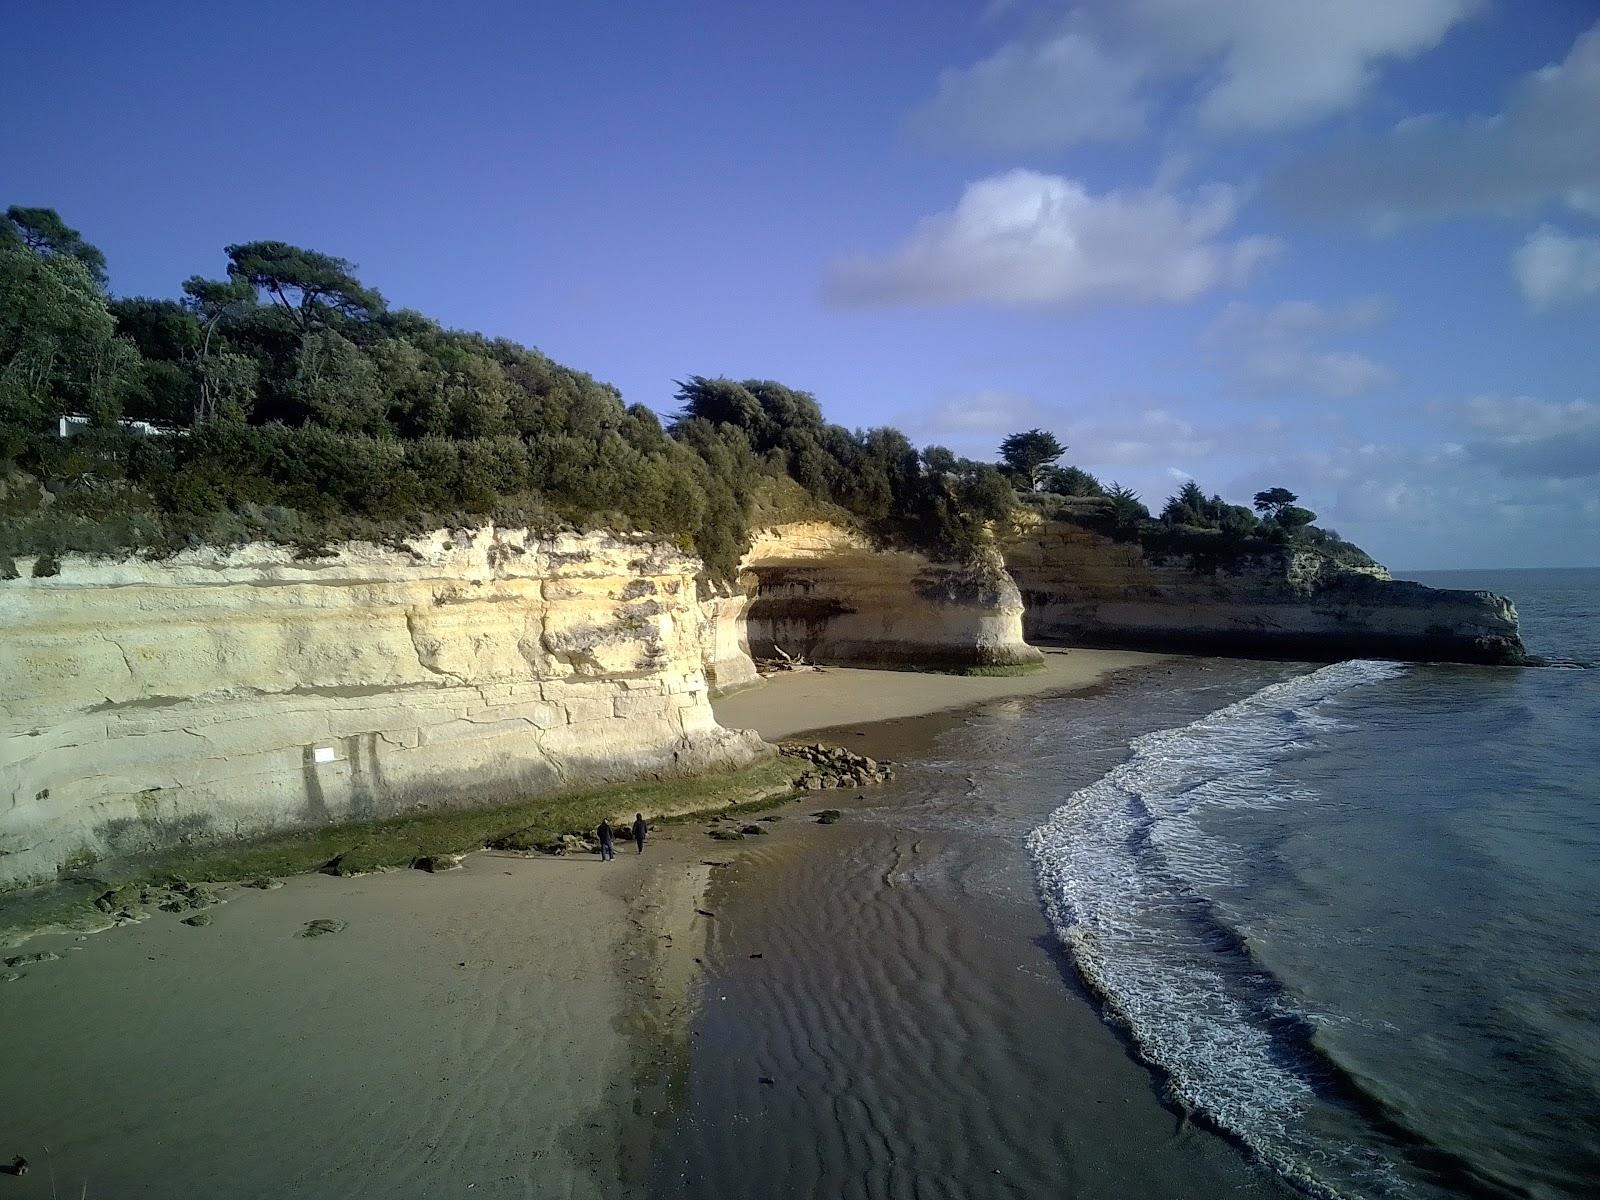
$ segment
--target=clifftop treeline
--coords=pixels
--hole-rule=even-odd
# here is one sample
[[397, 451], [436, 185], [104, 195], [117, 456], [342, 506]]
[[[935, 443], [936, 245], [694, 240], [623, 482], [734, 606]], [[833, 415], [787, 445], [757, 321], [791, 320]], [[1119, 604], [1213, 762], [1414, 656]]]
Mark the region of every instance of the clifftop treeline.
[[[187, 278], [178, 299], [109, 296], [103, 255], [50, 209], [10, 208], [0, 231], [0, 555], [111, 551], [274, 540], [315, 547], [346, 536], [392, 541], [425, 529], [486, 522], [636, 529], [668, 536], [701, 555], [714, 579], [731, 577], [759, 510], [769, 517], [771, 503], [843, 509], [869, 530], [949, 557], [968, 555], [988, 523], [1015, 509], [1014, 485], [1051, 488], [1079, 499], [1067, 514], [1122, 536], [1144, 537], [1149, 515], [1131, 494], [1105, 489], [1082, 472], [1011, 463], [1009, 472], [932, 447], [920, 451], [897, 429], [854, 431], [826, 422], [814, 397], [775, 382], [691, 377], [678, 385], [679, 414], [666, 427], [649, 407], [625, 404], [617, 389], [514, 342], [450, 329], [411, 309], [394, 310], [341, 259], [272, 240], [229, 245], [224, 276]], [[1255, 541], [1263, 531], [1240, 527], [1229, 538]]]

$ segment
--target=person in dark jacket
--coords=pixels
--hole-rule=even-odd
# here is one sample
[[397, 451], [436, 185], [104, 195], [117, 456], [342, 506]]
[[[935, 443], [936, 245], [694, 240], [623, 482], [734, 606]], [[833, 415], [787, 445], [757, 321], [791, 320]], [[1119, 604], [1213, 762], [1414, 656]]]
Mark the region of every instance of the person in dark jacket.
[[609, 861], [615, 857], [613, 842], [613, 828], [608, 819], [602, 819], [597, 829], [597, 833], [602, 861]]
[[637, 847], [637, 853], [642, 854], [648, 829], [647, 823], [641, 814], [637, 814], [632, 824], [632, 835]]

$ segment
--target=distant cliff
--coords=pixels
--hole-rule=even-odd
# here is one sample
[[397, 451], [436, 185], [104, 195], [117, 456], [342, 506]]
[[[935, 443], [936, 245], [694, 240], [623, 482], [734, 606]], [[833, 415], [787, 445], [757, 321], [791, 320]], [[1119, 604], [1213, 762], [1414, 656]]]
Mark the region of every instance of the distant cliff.
[[427, 807], [480, 805], [641, 776], [689, 775], [748, 763], [767, 751], [755, 734], [721, 730], [711, 712], [702, 664], [696, 559], [642, 539], [595, 535], [537, 538], [522, 530], [483, 528], [413, 538], [403, 549], [348, 542], [327, 556], [303, 560], [278, 545], [187, 552], [167, 561], [62, 559], [58, 574], [32, 578], [33, 563], [21, 561], [21, 577], [0, 581], [0, 888], [55, 878], [58, 868], [180, 844], [388, 816]]
[[933, 561], [919, 552], [878, 546], [856, 530], [825, 521], [802, 521], [758, 531], [741, 562], [740, 580], [749, 598], [745, 615], [747, 646], [759, 656], [772, 657], [776, 648], [820, 662], [958, 670], [1026, 669], [1042, 662], [1041, 653], [1023, 641], [1023, 600], [998, 555], [991, 550], [973, 561], [959, 564]]
[[1382, 567], [1345, 567], [1314, 551], [1281, 547], [1236, 558], [1174, 554], [1158, 560], [1135, 543], [1117, 542], [1069, 522], [1043, 521], [1007, 538], [1002, 546], [1006, 564], [1022, 592], [1024, 633], [1031, 640], [1322, 660], [1358, 657], [1502, 664], [1524, 661], [1515, 608], [1507, 598], [1485, 592], [1443, 590], [1391, 579]]

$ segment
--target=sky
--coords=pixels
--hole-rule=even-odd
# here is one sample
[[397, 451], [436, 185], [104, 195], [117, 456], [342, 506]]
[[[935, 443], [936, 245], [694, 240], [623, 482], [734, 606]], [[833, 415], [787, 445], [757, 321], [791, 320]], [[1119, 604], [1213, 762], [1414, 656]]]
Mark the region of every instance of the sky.
[[0, 203], [51, 206], [107, 254], [115, 294], [173, 296], [189, 274], [221, 275], [228, 242], [277, 238], [349, 258], [392, 305], [528, 344], [619, 386], [626, 398], [671, 413], [675, 380], [695, 374], [776, 379], [815, 394], [830, 419], [854, 427], [896, 424], [915, 440], [990, 459], [1005, 433], [1042, 426], [1070, 446], [1065, 460], [1137, 489], [1154, 509], [1187, 478], [1240, 503], [1265, 486], [1287, 485], [1330, 526], [1396, 569], [1600, 565], [1600, 6], [1593, 0], [1183, 0], [824, 3], [231, 3], [11, 0], [0, 57]]

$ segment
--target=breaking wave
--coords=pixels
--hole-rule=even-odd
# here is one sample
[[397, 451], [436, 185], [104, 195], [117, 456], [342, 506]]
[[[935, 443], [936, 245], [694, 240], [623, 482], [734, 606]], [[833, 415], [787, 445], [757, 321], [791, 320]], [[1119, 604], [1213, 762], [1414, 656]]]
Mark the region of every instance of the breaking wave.
[[[1200, 819], [1208, 809], [1303, 804], [1317, 799], [1279, 783], [1272, 765], [1341, 727], [1325, 704], [1346, 691], [1404, 675], [1407, 666], [1357, 659], [1273, 685], [1178, 729], [1156, 732], [1134, 739], [1128, 760], [1095, 783], [1075, 793], [1027, 838], [1043, 905], [1079, 973], [1130, 1036], [1139, 1054], [1162, 1074], [1172, 1101], [1229, 1135], [1302, 1189], [1323, 1196], [1409, 1194], [1388, 1158], [1370, 1146], [1335, 1143], [1311, 1126], [1311, 1110], [1319, 1098], [1370, 1111], [1374, 1106], [1317, 1044], [1318, 1015], [1305, 1011], [1253, 954], [1249, 942], [1209, 897], [1229, 878], [1245, 849], [1207, 834]], [[1389, 1129], [1388, 1138], [1407, 1141], [1404, 1130]], [[1380, 1126], [1387, 1123], [1383, 1112], [1367, 1111]]]

